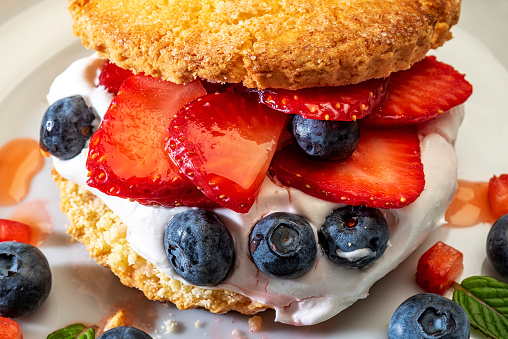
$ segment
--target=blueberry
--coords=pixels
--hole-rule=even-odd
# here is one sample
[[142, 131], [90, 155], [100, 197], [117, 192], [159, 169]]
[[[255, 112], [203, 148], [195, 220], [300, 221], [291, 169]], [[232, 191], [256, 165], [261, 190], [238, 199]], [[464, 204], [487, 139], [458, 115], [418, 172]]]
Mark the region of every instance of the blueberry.
[[305, 119], [299, 115], [294, 115], [292, 122], [293, 135], [301, 150], [311, 158], [316, 160], [339, 161], [347, 159], [355, 150], [359, 142], [360, 132], [358, 122], [354, 121], [332, 121], [309, 119]]
[[309, 223], [303, 218], [297, 215], [284, 212], [276, 212], [266, 216], [256, 223], [250, 235], [250, 253], [253, 260], [257, 267], [263, 272], [272, 277], [291, 279], [300, 277], [310, 270], [315, 261], [317, 249], [314, 233]]
[[493, 225], [488, 233], [486, 246], [487, 252], [487, 256], [491, 264], [494, 268], [503, 278], [508, 279], [508, 241], [507, 237], [508, 227], [508, 213], [498, 219]]
[[52, 104], [46, 111], [41, 122], [40, 137], [40, 148], [58, 158], [64, 160], [70, 159], [79, 154], [84, 147], [86, 142], [91, 136], [93, 132], [93, 121], [97, 118], [93, 109], [87, 106], [82, 96], [71, 96], [59, 100]]
[[388, 332], [389, 339], [396, 339], [400, 338], [409, 339], [428, 338], [465, 339], [470, 337], [470, 322], [466, 312], [460, 305], [449, 299], [436, 294], [428, 293], [420, 293], [409, 298], [400, 305], [394, 313], [390, 322]]
[[52, 284], [52, 276], [48, 262], [43, 253], [37, 248], [28, 244], [17, 242], [0, 242], [0, 316], [4, 317], [13, 318], [29, 315], [36, 311], [46, 299], [50, 292]]
[[349, 267], [365, 267], [377, 261], [386, 250], [389, 237], [389, 230], [387, 222], [382, 213], [377, 209], [364, 206], [346, 206], [334, 210], [326, 219], [318, 233], [319, 242], [326, 256], [335, 263]]
[[165, 228], [164, 243], [167, 256], [177, 273], [189, 283], [202, 286], [213, 286], [219, 284], [229, 276], [234, 264], [235, 255], [234, 242], [231, 234], [226, 227], [215, 214], [209, 211], [200, 209], [192, 209], [175, 215]]
[[116, 327], [109, 330], [100, 335], [97, 339], [152, 339], [152, 337], [145, 332], [136, 328], [128, 326], [119, 326], [121, 327]]

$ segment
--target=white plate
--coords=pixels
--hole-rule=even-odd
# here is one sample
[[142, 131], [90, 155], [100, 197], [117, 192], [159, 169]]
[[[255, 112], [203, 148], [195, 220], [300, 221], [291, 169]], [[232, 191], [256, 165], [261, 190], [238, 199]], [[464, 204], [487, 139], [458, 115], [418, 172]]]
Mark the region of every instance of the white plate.
[[[274, 312], [264, 312], [262, 331], [253, 334], [249, 332], [247, 321], [249, 317], [234, 313], [215, 315], [203, 310], [178, 311], [173, 305], [163, 305], [146, 300], [139, 291], [122, 286], [110, 271], [93, 263], [82, 244], [71, 242], [64, 229], [67, 220], [58, 210], [58, 190], [49, 178], [50, 164], [47, 160], [44, 170], [35, 177], [30, 194], [24, 201], [44, 200], [46, 209], [53, 218], [53, 232], [41, 248], [50, 262], [54, 278], [52, 292], [42, 308], [33, 315], [19, 320], [25, 339], [45, 338], [50, 332], [76, 322], [99, 325], [119, 307], [123, 307], [131, 317], [134, 325], [152, 329], [153, 338], [171, 336], [165, 333], [164, 324], [169, 320], [177, 323], [173, 334], [183, 338], [202, 336], [217, 338], [309, 338], [386, 338], [390, 317], [399, 304], [408, 297], [421, 291], [414, 282], [414, 274], [419, 256], [438, 240], [442, 240], [464, 252], [465, 270], [461, 278], [476, 274], [495, 275], [485, 258], [485, 240], [489, 227], [484, 225], [461, 229], [442, 228], [433, 233], [412, 256], [373, 287], [368, 298], [359, 302], [325, 323], [303, 328], [298, 328], [273, 322]], [[52, 80], [74, 60], [89, 54], [72, 35], [70, 18], [66, 11], [66, 0], [22, 0], [2, 0], [0, 4], [0, 63], [3, 69], [0, 78], [0, 146], [17, 137], [38, 137], [40, 119], [47, 106], [45, 96]], [[495, 174], [508, 173], [508, 157], [505, 152], [508, 141], [508, 121], [506, 103], [508, 88], [508, 72], [484, 45], [460, 28], [455, 28], [455, 38], [436, 53], [440, 60], [448, 62], [467, 76], [474, 87], [474, 93], [466, 105], [467, 115], [456, 144], [459, 161], [459, 178], [476, 181], [486, 181]], [[471, 7], [464, 6], [465, 17], [473, 18], [473, 11], [489, 6], [499, 8], [498, 24], [494, 21], [495, 30], [506, 29], [506, 21], [499, 22], [508, 11], [508, 1], [502, 0], [487, 3], [465, 0]], [[0, 218], [7, 218], [14, 207], [0, 208]], [[467, 21], [464, 26], [469, 32], [482, 25]], [[496, 51], [501, 58], [506, 55], [506, 47], [502, 44]], [[471, 338], [483, 338], [479, 333], [473, 332]], [[495, 9], [489, 7], [489, 13], [496, 13]], [[480, 35], [488, 36], [483, 28]]]

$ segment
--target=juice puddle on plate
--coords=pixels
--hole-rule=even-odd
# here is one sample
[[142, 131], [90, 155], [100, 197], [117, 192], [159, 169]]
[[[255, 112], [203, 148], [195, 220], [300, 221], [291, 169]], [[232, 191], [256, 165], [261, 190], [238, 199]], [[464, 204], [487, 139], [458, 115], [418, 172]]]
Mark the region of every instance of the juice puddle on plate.
[[41, 170], [44, 164], [44, 158], [39, 150], [39, 145], [36, 140], [29, 138], [18, 138], [10, 141], [0, 148], [0, 206], [5, 206], [14, 205], [18, 203], [28, 194], [32, 178]]
[[52, 231], [52, 221], [51, 217], [45, 208], [46, 202], [42, 200], [34, 200], [29, 202], [25, 202], [18, 205], [9, 217], [9, 219], [27, 224], [32, 228], [32, 235], [30, 243], [35, 246], [40, 246]]
[[492, 214], [488, 199], [488, 182], [473, 182], [462, 180], [458, 180], [458, 188], [453, 200], [446, 213], [445, 218], [449, 227], [467, 227], [476, 225], [480, 223], [486, 223], [493, 224], [497, 218]]

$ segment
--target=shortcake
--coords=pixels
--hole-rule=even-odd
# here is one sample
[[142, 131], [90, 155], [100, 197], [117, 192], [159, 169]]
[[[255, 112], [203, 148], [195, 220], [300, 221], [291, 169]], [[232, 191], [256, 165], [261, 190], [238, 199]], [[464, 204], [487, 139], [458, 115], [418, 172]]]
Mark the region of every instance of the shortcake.
[[69, 9], [74, 20], [74, 31], [84, 45], [97, 53], [75, 62], [55, 80], [47, 97], [50, 105], [41, 125], [41, 149], [54, 157], [53, 177], [61, 192], [61, 209], [69, 218], [68, 234], [86, 245], [89, 253], [99, 264], [110, 267], [125, 285], [141, 289], [149, 299], [173, 303], [182, 309], [202, 307], [218, 314], [233, 310], [249, 315], [270, 308], [275, 309], [277, 322], [306, 326], [327, 320], [366, 295], [370, 287], [409, 256], [434, 228], [444, 223], [444, 214], [456, 190], [457, 163], [453, 145], [464, 113], [463, 106], [473, 88], [455, 68], [425, 54], [451, 38], [450, 28], [459, 20], [460, 0], [316, 1], [167, 1], [69, 0]]

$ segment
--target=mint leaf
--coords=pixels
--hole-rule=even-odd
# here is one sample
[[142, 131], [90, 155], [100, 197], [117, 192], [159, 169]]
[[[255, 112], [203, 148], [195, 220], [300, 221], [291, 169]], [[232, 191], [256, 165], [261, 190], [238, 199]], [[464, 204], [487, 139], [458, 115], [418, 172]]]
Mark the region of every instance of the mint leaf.
[[77, 324], [73, 324], [66, 327], [58, 330], [48, 335], [47, 339], [75, 339], [78, 335], [84, 331], [86, 327], [84, 324], [78, 323]]
[[455, 290], [453, 296], [453, 300], [462, 306], [470, 318], [471, 326], [483, 333], [490, 338], [499, 339], [508, 338], [508, 284], [501, 282], [495, 278], [482, 276], [473, 276], [463, 280], [461, 284], [454, 284]]
[[87, 327], [83, 324], [77, 323], [55, 331], [47, 336], [47, 339], [95, 339], [95, 332], [94, 328], [89, 328], [84, 332]]
[[95, 332], [94, 328], [89, 328], [86, 332], [81, 335], [78, 339], [95, 339]]

